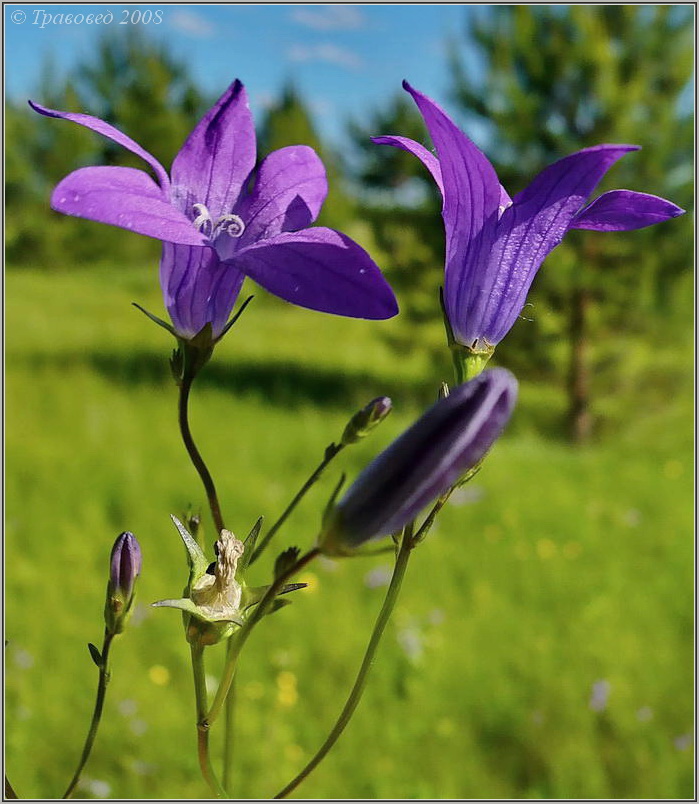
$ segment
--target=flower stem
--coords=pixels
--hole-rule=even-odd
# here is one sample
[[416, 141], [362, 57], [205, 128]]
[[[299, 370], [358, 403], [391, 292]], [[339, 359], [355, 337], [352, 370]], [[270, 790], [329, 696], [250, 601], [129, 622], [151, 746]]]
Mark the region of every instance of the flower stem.
[[276, 578], [244, 624], [231, 638], [232, 643], [227, 655], [222, 677], [211, 707], [206, 718], [200, 721], [200, 728], [209, 728], [219, 715], [224, 702], [230, 690], [240, 653], [252, 630], [267, 612], [269, 607], [289, 579], [320, 554], [319, 548], [314, 547], [300, 558], [287, 570]]
[[191, 372], [186, 370], [179, 386], [178, 415], [181, 435], [189, 456], [203, 483], [216, 530], [217, 536], [224, 528], [223, 519], [217, 494], [213, 479], [194, 441], [190, 430], [188, 418], [188, 404], [189, 396], [194, 377]]
[[203, 653], [204, 648], [199, 644], [191, 644], [191, 655], [196, 703], [198, 747], [198, 756], [202, 775], [214, 794], [218, 798], [228, 798], [227, 794], [218, 780], [213, 770], [209, 752], [209, 734], [208, 727], [202, 726], [207, 711], [207, 699]]
[[79, 782], [81, 774], [89, 758], [95, 740], [101, 717], [108, 684], [110, 679], [109, 662], [109, 653], [111, 644], [115, 634], [105, 631], [104, 639], [101, 654], [101, 661], [99, 669], [99, 678], [94, 709], [92, 719], [78, 766], [62, 798], [66, 799], [71, 797]]
[[[225, 702], [224, 725], [223, 770], [223, 785], [227, 790], [231, 784], [234, 748], [234, 737], [236, 690], [235, 675]], [[229, 637], [227, 644], [227, 656], [233, 648], [234, 644], [234, 637]]]
[[339, 452], [343, 449], [344, 445], [332, 443], [326, 449], [324, 458], [289, 504], [283, 513], [266, 534], [260, 542], [254, 552], [248, 564], [250, 566], [258, 559], [269, 543], [304, 496], [317, 481], [320, 477], [325, 469]]
[[315, 755], [299, 774], [280, 791], [274, 798], [279, 799], [287, 797], [317, 767], [337, 741], [347, 725], [357, 707], [362, 696], [377, 649], [398, 597], [412, 547], [412, 527], [409, 526], [404, 533], [399, 548], [390, 584], [383, 604], [377, 619], [361, 666], [349, 696], [339, 717], [325, 741]]

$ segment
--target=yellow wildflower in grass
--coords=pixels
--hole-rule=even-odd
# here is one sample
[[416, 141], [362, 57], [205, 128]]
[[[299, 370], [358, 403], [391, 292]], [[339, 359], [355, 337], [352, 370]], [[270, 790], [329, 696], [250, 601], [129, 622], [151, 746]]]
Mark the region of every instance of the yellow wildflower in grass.
[[158, 686], [164, 686], [168, 684], [170, 680], [170, 673], [168, 669], [161, 665], [154, 665], [148, 669], [148, 676], [152, 683]]
[[280, 705], [286, 707], [291, 707], [295, 705], [298, 699], [297, 684], [297, 680], [295, 674], [290, 671], [284, 670], [277, 675], [277, 700]]

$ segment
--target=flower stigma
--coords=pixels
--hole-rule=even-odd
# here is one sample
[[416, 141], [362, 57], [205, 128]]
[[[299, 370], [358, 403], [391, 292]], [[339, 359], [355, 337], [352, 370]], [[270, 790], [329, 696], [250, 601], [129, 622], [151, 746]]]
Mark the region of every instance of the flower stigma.
[[234, 238], [240, 238], [245, 230], [245, 225], [242, 219], [238, 215], [232, 214], [225, 214], [220, 216], [214, 221], [206, 205], [202, 203], [195, 203], [191, 206], [196, 216], [193, 221], [193, 225], [206, 237], [212, 241], [216, 239], [221, 234], [225, 233]]

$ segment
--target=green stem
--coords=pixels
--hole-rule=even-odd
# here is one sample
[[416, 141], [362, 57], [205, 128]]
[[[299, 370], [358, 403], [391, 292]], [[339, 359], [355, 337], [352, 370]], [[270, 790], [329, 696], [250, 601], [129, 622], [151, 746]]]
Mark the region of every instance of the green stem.
[[208, 726], [203, 726], [207, 709], [207, 697], [203, 653], [204, 648], [199, 644], [191, 644], [191, 657], [196, 701], [198, 748], [198, 755], [201, 772], [203, 777], [217, 798], [229, 798], [215, 774], [211, 762], [209, 751], [209, 735]]
[[248, 564], [249, 567], [258, 559], [269, 543], [304, 496], [320, 477], [325, 469], [337, 454], [343, 449], [344, 445], [333, 443], [326, 448], [324, 458], [289, 504], [283, 513], [270, 529], [261, 541], [255, 550]]
[[[236, 692], [235, 675], [234, 677], [225, 703], [224, 722], [223, 774], [223, 786], [227, 789], [231, 786], [233, 765], [234, 745], [234, 733]], [[227, 656], [233, 648], [234, 637], [229, 637], [227, 644]]]
[[209, 728], [219, 715], [231, 687], [240, 653], [252, 630], [267, 612], [269, 607], [289, 579], [320, 554], [320, 550], [316, 546], [302, 556], [286, 571], [277, 577], [241, 628], [231, 638], [232, 644], [226, 658], [226, 662], [221, 680], [207, 717], [200, 722], [200, 728]]
[[108, 665], [110, 647], [115, 634], [105, 631], [104, 639], [101, 654], [101, 663], [99, 669], [99, 678], [94, 709], [91, 724], [85, 742], [78, 766], [62, 798], [66, 799], [71, 797], [79, 782], [81, 774], [89, 758], [95, 740], [101, 717], [108, 684], [110, 679], [109, 664]]
[[398, 597], [401, 585], [413, 545], [412, 536], [412, 528], [408, 527], [404, 533], [398, 552], [390, 584], [383, 604], [375, 624], [364, 658], [352, 689], [341, 713], [327, 738], [316, 754], [300, 773], [273, 798], [278, 799], [287, 797], [317, 767], [334, 745], [344, 730], [357, 707], [362, 696], [377, 649]]
[[189, 396], [194, 377], [189, 371], [185, 371], [184, 376], [179, 387], [178, 416], [181, 435], [189, 456], [203, 483], [216, 529], [217, 536], [225, 528], [216, 490], [213, 479], [194, 441], [190, 430], [188, 418], [188, 404]]

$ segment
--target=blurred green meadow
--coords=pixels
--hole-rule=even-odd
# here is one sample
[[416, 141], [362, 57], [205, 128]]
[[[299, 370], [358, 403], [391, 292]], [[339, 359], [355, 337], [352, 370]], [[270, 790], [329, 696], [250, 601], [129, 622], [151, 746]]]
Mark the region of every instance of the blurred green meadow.
[[[564, 388], [525, 380], [514, 419], [481, 471], [448, 505], [433, 532], [412, 558], [405, 585], [358, 712], [332, 754], [297, 792], [305, 798], [690, 798], [693, 794], [693, 467], [690, 291], [677, 294], [677, 319], [628, 343], [615, 387], [595, 403], [607, 424], [595, 442], [574, 449], [555, 432], [566, 405]], [[189, 653], [177, 612], [148, 608], [151, 601], [179, 595], [187, 574], [184, 553], [168, 514], [202, 509], [209, 545], [214, 539], [202, 491], [179, 440], [175, 418], [176, 390], [169, 373], [170, 338], [129, 305], [132, 300], [159, 314], [162, 308], [154, 266], [107, 265], [81, 270], [9, 269], [6, 276], [6, 710], [6, 768], [21, 798], [60, 797], [77, 761], [92, 710], [96, 673], [85, 643], [100, 643], [109, 549], [119, 531], [133, 530], [142, 545], [144, 562], [135, 617], [113, 650], [113, 674], [101, 729], [78, 795], [82, 797], [203, 798], [208, 792], [198, 770]], [[406, 323], [353, 321], [295, 309], [249, 288], [257, 296], [194, 386], [191, 425], [218, 485], [227, 524], [242, 538], [260, 514], [273, 523], [356, 408], [380, 393], [392, 396], [395, 412], [367, 441], [345, 451], [281, 531], [273, 548], [253, 570], [252, 583], [267, 583], [275, 554], [289, 545], [310, 546], [318, 530], [319, 513], [343, 469], [351, 477], [419, 414], [451, 367], [418, 345], [398, 355], [390, 346], [392, 335], [406, 336]], [[269, 798], [292, 777], [319, 746], [345, 699], [385, 591], [390, 555], [311, 564], [293, 604], [261, 623], [246, 648], [237, 683], [237, 734], [232, 796]], [[208, 672], [214, 685], [224, 648], [213, 648]], [[506, 341], [495, 356], [507, 366]], [[214, 757], [218, 762], [220, 734], [213, 733]], [[423, 337], [442, 339], [438, 324]]]

